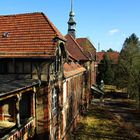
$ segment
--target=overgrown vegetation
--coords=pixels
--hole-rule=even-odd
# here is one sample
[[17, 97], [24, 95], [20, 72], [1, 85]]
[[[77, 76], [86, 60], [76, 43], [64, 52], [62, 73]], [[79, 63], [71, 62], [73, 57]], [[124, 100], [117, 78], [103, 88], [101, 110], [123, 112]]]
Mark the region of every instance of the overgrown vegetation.
[[[94, 106], [95, 107], [90, 107], [90, 109], [86, 112], [85, 116], [84, 116], [81, 118], [77, 128], [76, 129], [71, 135], [70, 138], [70, 140], [112, 140], [110, 139], [117, 140], [130, 140], [135, 139], [134, 137], [136, 136], [132, 135], [132, 129], [134, 128], [126, 128], [119, 124], [114, 118], [105, 108]], [[124, 123], [119, 122], [122, 124]]]
[[102, 61], [101, 62], [101, 69], [99, 65], [99, 73], [97, 76], [97, 84], [100, 84], [100, 80], [104, 80], [104, 83], [108, 85], [116, 85], [119, 89], [123, 89], [126, 88], [128, 93], [128, 98], [135, 99], [136, 99], [139, 105], [139, 109], [140, 107], [140, 42], [138, 37], [133, 33], [130, 37], [126, 38], [123, 45], [122, 49], [120, 52], [119, 58], [118, 65], [116, 65], [114, 69], [111, 64], [112, 64], [112, 59], [111, 61], [107, 53], [109, 52], [113, 52], [112, 48], [111, 50], [110, 48], [105, 54]]
[[[117, 74], [117, 85], [122, 88], [126, 87], [128, 92], [128, 97], [138, 99], [136, 100], [140, 101], [140, 42], [138, 37], [134, 34], [133, 34], [128, 38], [126, 38], [125, 42], [124, 42], [122, 50], [121, 49], [118, 65], [118, 70], [116, 74]], [[139, 106], [140, 108], [140, 105]]]
[[114, 83], [114, 75], [115, 71], [114, 73], [115, 70], [112, 64], [113, 64], [113, 59], [112, 61], [108, 54], [108, 52], [114, 52], [111, 48], [106, 52], [104, 53], [103, 58], [98, 66], [98, 71], [97, 80], [97, 84], [100, 85], [101, 80], [103, 80], [105, 84], [109, 85]]

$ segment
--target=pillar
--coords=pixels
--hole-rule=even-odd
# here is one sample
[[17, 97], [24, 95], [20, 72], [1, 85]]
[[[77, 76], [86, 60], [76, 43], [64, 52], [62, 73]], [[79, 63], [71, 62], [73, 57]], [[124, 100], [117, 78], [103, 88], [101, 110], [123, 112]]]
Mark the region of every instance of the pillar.
[[21, 126], [20, 121], [20, 115], [19, 111], [20, 109], [19, 104], [20, 106], [21, 95], [18, 94], [17, 96], [16, 105], [16, 123], [17, 127], [20, 127]]

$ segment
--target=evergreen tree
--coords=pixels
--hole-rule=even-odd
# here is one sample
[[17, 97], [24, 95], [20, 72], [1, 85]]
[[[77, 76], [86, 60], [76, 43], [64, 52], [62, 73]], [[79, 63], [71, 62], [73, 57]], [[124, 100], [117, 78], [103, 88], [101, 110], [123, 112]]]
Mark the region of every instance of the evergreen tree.
[[118, 80], [118, 85], [121, 87], [126, 87], [128, 91], [128, 94], [130, 97], [139, 99], [140, 95], [139, 91], [140, 81], [140, 45], [139, 38], [134, 34], [133, 34], [128, 38], [126, 38], [125, 43], [124, 41], [123, 47], [120, 53], [120, 55], [118, 67], [118, 77], [117, 82]]
[[105, 53], [103, 57], [103, 61], [102, 59], [101, 62], [99, 70], [99, 74], [97, 78], [101, 79], [100, 80], [100, 81], [103, 80], [105, 84], [112, 84], [114, 77], [114, 73], [111, 66], [112, 62], [109, 57], [108, 54], [109, 53]]
[[106, 51], [108, 52], [116, 52], [111, 48]]

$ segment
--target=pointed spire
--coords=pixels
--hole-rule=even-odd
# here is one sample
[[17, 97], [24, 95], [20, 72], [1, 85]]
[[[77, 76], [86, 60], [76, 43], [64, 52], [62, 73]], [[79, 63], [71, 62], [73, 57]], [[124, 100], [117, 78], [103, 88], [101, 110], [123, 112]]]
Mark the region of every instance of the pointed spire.
[[76, 34], [75, 31], [76, 33], [75, 25], [76, 27], [76, 23], [74, 19], [75, 13], [74, 15], [73, 8], [73, 0], [71, 0], [71, 10], [69, 14], [68, 28], [68, 34], [70, 34], [75, 38]]
[[71, 11], [73, 11], [73, 0], [71, 0]]

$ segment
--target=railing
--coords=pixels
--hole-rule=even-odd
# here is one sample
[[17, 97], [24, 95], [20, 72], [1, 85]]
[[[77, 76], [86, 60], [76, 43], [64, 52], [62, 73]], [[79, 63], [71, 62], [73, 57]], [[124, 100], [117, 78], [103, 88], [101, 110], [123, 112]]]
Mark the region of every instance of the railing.
[[3, 140], [9, 140], [22, 139], [26, 139], [30, 137], [33, 137], [34, 135], [34, 131], [36, 126], [35, 125], [35, 118], [32, 117], [27, 120], [27, 121], [20, 125], [22, 126], [18, 128], [16, 127], [17, 128], [14, 127], [9, 133], [5, 134], [6, 135], [1, 138], [0, 139]]

